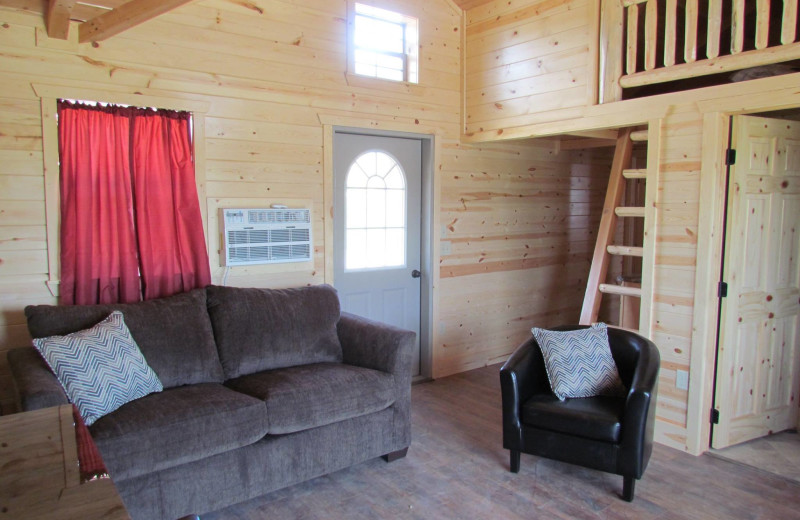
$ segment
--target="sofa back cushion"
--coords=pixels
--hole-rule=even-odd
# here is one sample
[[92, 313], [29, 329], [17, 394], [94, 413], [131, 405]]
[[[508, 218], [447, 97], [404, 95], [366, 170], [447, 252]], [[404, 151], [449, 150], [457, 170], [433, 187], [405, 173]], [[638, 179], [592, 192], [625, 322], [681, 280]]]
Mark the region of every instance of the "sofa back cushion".
[[206, 306], [206, 289], [196, 289], [189, 292], [163, 298], [128, 304], [55, 306], [47, 305], [27, 306], [25, 312], [31, 337], [36, 338], [69, 334], [90, 327], [104, 319], [115, 310], [121, 311], [127, 326], [150, 367], [154, 370], [165, 388], [189, 384], [223, 381], [223, 375]]
[[227, 379], [271, 369], [321, 362], [341, 362], [342, 352], [336, 328], [340, 315], [339, 301], [335, 289], [327, 285], [287, 289], [266, 289], [208, 286], [208, 310], [213, 328], [220, 359]]

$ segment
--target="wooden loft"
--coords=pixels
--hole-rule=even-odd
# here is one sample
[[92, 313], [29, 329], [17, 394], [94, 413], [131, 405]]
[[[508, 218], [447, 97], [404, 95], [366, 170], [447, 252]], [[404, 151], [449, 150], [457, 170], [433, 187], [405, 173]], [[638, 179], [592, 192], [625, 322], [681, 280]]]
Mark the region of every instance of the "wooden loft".
[[5, 3], [23, 10], [41, 12], [44, 16], [49, 38], [67, 40], [69, 35], [70, 21], [80, 22], [78, 40], [81, 43], [101, 41], [188, 3], [193, 0], [94, 0], [87, 2], [72, 0], [15, 0]]
[[787, 0], [783, 2], [756, 1], [692, 0], [622, 0], [602, 3], [600, 37], [601, 49], [608, 49], [607, 56], [602, 56], [600, 103], [623, 99], [623, 90], [633, 88], [793, 61], [800, 59], [800, 44], [798, 40], [798, 0]]
[[[713, 99], [736, 88], [735, 83], [744, 77], [791, 74], [800, 70], [800, 42], [798, 38], [798, 0], [613, 0], [594, 2], [532, 0], [519, 5], [497, 1], [472, 7], [466, 10], [464, 142], [483, 142], [525, 138], [583, 134], [641, 124], [661, 116], [668, 105], [687, 100]], [[788, 84], [798, 80], [785, 77]]]

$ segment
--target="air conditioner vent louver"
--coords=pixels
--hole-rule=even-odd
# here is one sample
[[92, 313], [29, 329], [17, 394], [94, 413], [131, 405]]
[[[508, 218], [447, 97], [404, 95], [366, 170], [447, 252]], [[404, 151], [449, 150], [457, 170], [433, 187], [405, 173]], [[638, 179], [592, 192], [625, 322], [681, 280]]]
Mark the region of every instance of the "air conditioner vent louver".
[[222, 219], [226, 266], [247, 265], [291, 262], [310, 261], [312, 252], [310, 209], [224, 209]]

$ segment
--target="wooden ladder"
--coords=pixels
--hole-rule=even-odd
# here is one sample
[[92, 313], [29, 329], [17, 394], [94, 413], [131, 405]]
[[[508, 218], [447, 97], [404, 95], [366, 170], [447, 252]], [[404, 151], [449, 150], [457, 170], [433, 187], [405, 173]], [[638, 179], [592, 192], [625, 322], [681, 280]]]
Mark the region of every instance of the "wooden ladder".
[[619, 131], [595, 247], [579, 324], [587, 325], [596, 322], [603, 294], [615, 294], [620, 296], [642, 298], [642, 288], [605, 283], [612, 256], [644, 257], [644, 245], [627, 245], [613, 244], [616, 228], [617, 218], [645, 218], [645, 207], [620, 206], [628, 179], [647, 179], [647, 169], [631, 169], [631, 160], [634, 142], [648, 141], [648, 130], [636, 130], [627, 128]]

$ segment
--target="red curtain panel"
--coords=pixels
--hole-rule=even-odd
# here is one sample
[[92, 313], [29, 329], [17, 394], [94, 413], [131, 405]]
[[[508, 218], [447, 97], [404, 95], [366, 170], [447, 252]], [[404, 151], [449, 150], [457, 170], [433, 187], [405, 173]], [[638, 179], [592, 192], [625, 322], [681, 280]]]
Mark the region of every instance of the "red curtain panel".
[[190, 128], [190, 113], [109, 106], [92, 106], [59, 102], [59, 131], [61, 186], [61, 304], [123, 303], [166, 296], [210, 284], [210, 272], [195, 181]]
[[133, 170], [136, 224], [139, 241], [140, 262], [143, 281], [144, 300], [157, 298], [209, 285], [211, 278], [196, 187], [188, 112], [138, 111], [133, 119]]
[[139, 269], [132, 211], [132, 188], [130, 166], [129, 123], [127, 117], [121, 117], [112, 109], [99, 110], [60, 102], [58, 113], [61, 191], [61, 273], [60, 298], [62, 304], [83, 304], [132, 302], [140, 299]]

